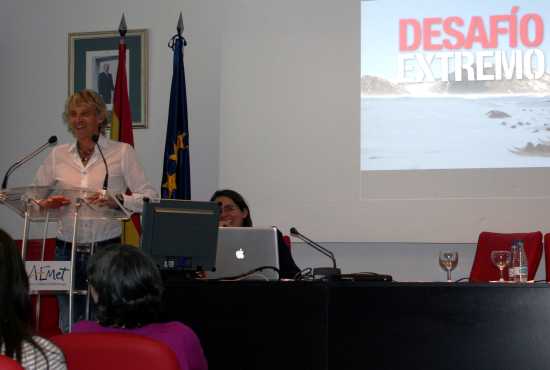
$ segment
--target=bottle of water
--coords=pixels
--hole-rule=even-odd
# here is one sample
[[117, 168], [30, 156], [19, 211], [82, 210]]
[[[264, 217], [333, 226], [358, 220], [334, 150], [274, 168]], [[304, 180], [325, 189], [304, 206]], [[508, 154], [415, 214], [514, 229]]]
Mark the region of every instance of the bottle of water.
[[520, 240], [516, 240], [512, 242], [511, 253], [511, 266], [509, 272], [509, 279], [510, 281], [523, 283], [527, 282], [528, 276], [528, 272], [527, 259], [524, 247], [524, 242]]
[[517, 280], [515, 280], [521, 283], [526, 283], [528, 279], [528, 266], [527, 257], [525, 252], [524, 245], [523, 241], [520, 240], [517, 242], [519, 253], [518, 252], [519, 258], [519, 264], [518, 273], [516, 274]]
[[509, 268], [509, 281], [514, 282], [519, 281], [519, 273], [520, 261], [519, 244], [517, 240], [513, 240], [510, 250], [511, 256], [511, 262]]

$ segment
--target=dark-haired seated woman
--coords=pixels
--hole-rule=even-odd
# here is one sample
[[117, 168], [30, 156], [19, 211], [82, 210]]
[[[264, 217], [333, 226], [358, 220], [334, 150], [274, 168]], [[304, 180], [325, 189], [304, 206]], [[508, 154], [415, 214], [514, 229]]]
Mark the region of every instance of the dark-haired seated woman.
[[0, 229], [0, 354], [14, 359], [21, 364], [25, 370], [67, 370], [64, 356], [60, 349], [48, 340], [32, 334], [31, 325], [32, 306], [29, 294], [29, 282], [20, 253], [13, 239], [5, 232]]
[[189, 327], [179, 322], [158, 323], [157, 321], [161, 306], [161, 299], [163, 288], [160, 274], [154, 262], [140, 250], [132, 246], [122, 245], [112, 245], [97, 252], [91, 258], [87, 268], [90, 292], [96, 305], [97, 322], [87, 321], [80, 321], [73, 326], [73, 332], [121, 332], [132, 333], [145, 336], [165, 343], [175, 352], [182, 370], [204, 370], [208, 368], [199, 339]]
[[[220, 208], [220, 214], [219, 227], [252, 227], [253, 225], [250, 210], [242, 195], [233, 190], [227, 189], [215, 191], [210, 200], [219, 204]], [[279, 273], [281, 278], [291, 279], [300, 271], [293, 259], [289, 246], [284, 241], [282, 233], [277, 228], [278, 244], [279, 266]]]

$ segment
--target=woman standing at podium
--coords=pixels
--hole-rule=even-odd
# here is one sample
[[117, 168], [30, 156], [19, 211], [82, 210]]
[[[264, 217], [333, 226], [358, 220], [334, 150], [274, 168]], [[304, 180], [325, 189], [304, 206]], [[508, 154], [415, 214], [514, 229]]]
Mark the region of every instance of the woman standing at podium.
[[[128, 144], [108, 139], [104, 134], [107, 123], [107, 107], [98, 94], [91, 90], [82, 90], [68, 97], [66, 101], [63, 117], [76, 141], [54, 147], [36, 174], [34, 185], [43, 186], [55, 186], [61, 188], [83, 188], [97, 190], [98, 195], [87, 200], [91, 202], [105, 202], [98, 194], [107, 185], [107, 191], [115, 196], [126, 209], [135, 212], [141, 212], [143, 197], [158, 197], [157, 193], [147, 180], [133, 148]], [[84, 249], [93, 243], [95, 248], [119, 242], [122, 230], [121, 222], [110, 220], [81, 220], [78, 226], [78, 245], [84, 245]], [[58, 224], [56, 248], [56, 260], [70, 260], [73, 231], [73, 217], [60, 217]], [[75, 263], [75, 289], [86, 289], [86, 277], [85, 271], [88, 254], [78, 253]], [[39, 202], [42, 207], [53, 209], [68, 206], [72, 200], [62, 195], [54, 195]], [[60, 324], [62, 330], [66, 331], [68, 327], [68, 301], [64, 295], [60, 301]], [[84, 301], [75, 305], [75, 320], [82, 319], [85, 311]], [[127, 189], [132, 190], [132, 195], [125, 195]], [[106, 201], [107, 205], [112, 204], [111, 200]]]
[[[219, 204], [220, 210], [219, 227], [252, 227], [253, 225], [250, 210], [242, 195], [233, 190], [227, 189], [215, 191], [210, 200]], [[289, 247], [284, 241], [282, 233], [277, 228], [279, 264], [279, 271], [280, 277], [289, 279], [294, 277], [300, 270], [294, 261]]]

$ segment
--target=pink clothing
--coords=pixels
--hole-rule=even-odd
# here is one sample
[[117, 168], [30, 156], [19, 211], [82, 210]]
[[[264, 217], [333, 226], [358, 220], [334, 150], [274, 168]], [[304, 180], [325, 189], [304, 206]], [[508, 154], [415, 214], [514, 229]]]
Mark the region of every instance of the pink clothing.
[[114, 332], [131, 333], [145, 336], [157, 340], [166, 344], [175, 352], [182, 370], [208, 370], [208, 365], [203, 353], [202, 347], [198, 338], [191, 328], [179, 322], [157, 323], [147, 325], [139, 328], [129, 329], [100, 326], [97, 322], [87, 321], [80, 321], [73, 325], [72, 332]]

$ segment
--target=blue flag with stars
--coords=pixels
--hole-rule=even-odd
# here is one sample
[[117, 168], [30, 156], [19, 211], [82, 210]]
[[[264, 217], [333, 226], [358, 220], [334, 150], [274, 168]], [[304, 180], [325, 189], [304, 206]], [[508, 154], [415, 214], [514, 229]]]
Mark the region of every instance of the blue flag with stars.
[[162, 198], [181, 199], [191, 199], [190, 171], [189, 138], [187, 104], [185, 76], [183, 57], [183, 48], [186, 44], [185, 39], [177, 34], [171, 41], [170, 46], [174, 52], [173, 61], [173, 71], [165, 147], [161, 193]]

